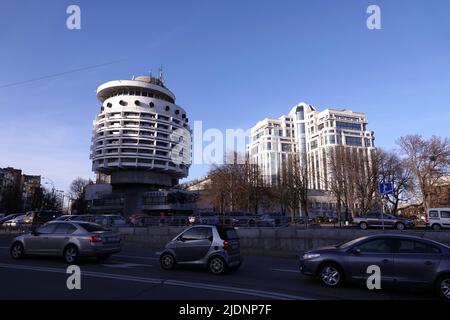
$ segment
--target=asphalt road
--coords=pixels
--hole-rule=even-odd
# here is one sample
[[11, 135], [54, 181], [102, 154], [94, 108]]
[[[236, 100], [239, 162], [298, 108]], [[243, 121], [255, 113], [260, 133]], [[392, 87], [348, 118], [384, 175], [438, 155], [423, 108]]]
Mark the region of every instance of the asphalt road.
[[170, 271], [162, 270], [159, 266], [156, 250], [126, 246], [120, 254], [113, 255], [109, 260], [100, 262], [93, 258], [79, 263], [81, 270], [81, 290], [67, 290], [66, 281], [69, 276], [66, 272], [67, 265], [60, 258], [26, 258], [17, 261], [10, 258], [9, 253], [10, 240], [0, 238], [0, 299], [169, 299], [219, 299], [223, 300], [248, 299], [334, 299], [350, 299], [387, 300], [398, 299], [428, 299], [433, 298], [430, 292], [416, 290], [391, 288], [372, 291], [359, 284], [349, 284], [341, 288], [331, 289], [323, 287], [315, 280], [300, 274], [295, 259], [289, 259], [258, 256], [246, 256], [241, 270], [221, 276], [215, 276], [202, 269], [178, 269]]

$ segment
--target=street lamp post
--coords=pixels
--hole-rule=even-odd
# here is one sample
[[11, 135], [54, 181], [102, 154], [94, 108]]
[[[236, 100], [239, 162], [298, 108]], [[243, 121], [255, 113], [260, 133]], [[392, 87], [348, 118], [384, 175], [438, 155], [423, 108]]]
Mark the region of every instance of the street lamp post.
[[55, 185], [52, 179], [46, 177], [42, 177], [43, 180], [47, 180], [48, 181], [43, 183], [47, 185], [50, 184], [52, 185], [52, 189], [51, 198], [53, 202], [55, 190]]

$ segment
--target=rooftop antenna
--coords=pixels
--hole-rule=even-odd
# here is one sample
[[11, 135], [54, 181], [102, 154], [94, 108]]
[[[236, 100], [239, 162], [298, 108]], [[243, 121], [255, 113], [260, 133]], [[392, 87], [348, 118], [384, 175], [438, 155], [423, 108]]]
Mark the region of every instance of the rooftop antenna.
[[162, 65], [160, 65], [159, 70], [159, 80], [162, 82], [160, 83], [164, 83], [163, 73], [163, 69]]

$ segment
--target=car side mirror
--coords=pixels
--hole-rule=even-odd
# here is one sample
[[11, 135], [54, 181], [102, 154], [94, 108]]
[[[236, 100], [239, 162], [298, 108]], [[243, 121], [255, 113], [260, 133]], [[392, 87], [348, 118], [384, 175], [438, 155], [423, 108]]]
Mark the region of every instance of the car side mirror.
[[213, 242], [213, 236], [211, 236], [207, 239], [211, 242]]
[[181, 236], [180, 235], [177, 239], [177, 241], [184, 242], [185, 241], [183, 237]]
[[360, 255], [361, 251], [359, 248], [356, 247], [351, 250], [352, 254], [356, 255]]

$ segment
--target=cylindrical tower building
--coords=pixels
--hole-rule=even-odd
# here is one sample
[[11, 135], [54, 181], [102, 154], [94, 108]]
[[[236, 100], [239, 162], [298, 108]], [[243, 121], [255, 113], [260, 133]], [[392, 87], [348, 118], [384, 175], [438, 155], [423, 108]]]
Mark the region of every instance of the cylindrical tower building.
[[142, 76], [127, 80], [115, 80], [100, 85], [97, 90], [97, 97], [101, 104], [100, 111], [94, 122], [91, 156], [93, 164], [93, 171], [100, 175], [110, 176], [110, 181], [115, 191], [132, 190], [154, 190], [160, 188], [169, 188], [178, 183], [178, 179], [187, 177], [191, 159], [191, 133], [188, 123], [188, 118], [184, 109], [175, 104], [175, 95], [165, 87], [161, 73], [158, 78], [150, 76]]

